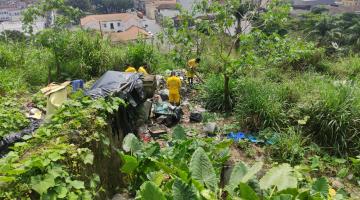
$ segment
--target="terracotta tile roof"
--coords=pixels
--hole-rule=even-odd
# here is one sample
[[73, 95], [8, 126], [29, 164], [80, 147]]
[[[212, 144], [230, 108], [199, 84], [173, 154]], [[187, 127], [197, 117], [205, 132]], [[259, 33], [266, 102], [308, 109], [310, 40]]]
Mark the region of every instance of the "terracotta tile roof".
[[134, 25], [122, 32], [109, 33], [110, 40], [113, 42], [124, 42], [138, 39], [142, 37], [146, 38], [150, 38], [152, 36], [147, 31], [138, 27]]
[[100, 21], [116, 21], [120, 20], [122, 21], [126, 21], [132, 18], [135, 19], [139, 19], [137, 15], [129, 13], [115, 13], [117, 14], [112, 14], [94, 15], [89, 15], [83, 18], [81, 18], [80, 23], [81, 26], [83, 26], [91, 22], [96, 22], [98, 23]]

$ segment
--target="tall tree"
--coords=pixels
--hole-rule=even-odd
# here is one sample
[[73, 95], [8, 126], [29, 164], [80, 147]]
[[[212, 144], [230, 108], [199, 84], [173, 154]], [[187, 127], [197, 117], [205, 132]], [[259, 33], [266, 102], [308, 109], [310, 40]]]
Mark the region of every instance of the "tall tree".
[[[39, 17], [52, 18], [51, 21], [54, 22], [47, 27], [54, 30], [48, 33], [46, 31], [45, 34], [47, 39], [42, 43], [44, 46], [50, 48], [54, 56], [54, 61], [56, 69], [57, 78], [61, 77], [60, 76], [61, 68], [60, 64], [61, 62], [61, 57], [58, 53], [58, 49], [64, 47], [64, 41], [60, 34], [62, 30], [65, 30], [68, 25], [74, 23], [78, 19], [81, 14], [80, 10], [66, 5], [64, 0], [40, 0], [40, 1], [28, 8], [23, 12], [23, 21], [25, 30], [29, 33], [33, 35], [33, 24]], [[53, 67], [49, 66], [48, 71], [48, 82], [51, 82], [51, 73]]]

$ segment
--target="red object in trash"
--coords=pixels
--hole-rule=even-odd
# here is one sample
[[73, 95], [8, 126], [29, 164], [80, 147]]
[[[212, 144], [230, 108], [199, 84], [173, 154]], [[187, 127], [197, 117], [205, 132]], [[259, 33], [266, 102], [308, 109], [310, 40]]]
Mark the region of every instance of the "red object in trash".
[[142, 134], [139, 134], [140, 139], [145, 143], [146, 143], [150, 142], [152, 138], [151, 137], [150, 135], [144, 133], [140, 133]]

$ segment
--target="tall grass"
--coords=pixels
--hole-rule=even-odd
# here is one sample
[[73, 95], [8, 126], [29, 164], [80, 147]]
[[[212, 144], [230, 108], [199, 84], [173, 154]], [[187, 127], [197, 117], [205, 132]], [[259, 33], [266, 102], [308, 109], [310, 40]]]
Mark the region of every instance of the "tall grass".
[[278, 129], [287, 123], [287, 119], [285, 111], [283, 108], [282, 96], [281, 98], [279, 91], [278, 84], [274, 83], [267, 82], [263, 79], [255, 78], [245, 78], [241, 79], [237, 82], [236, 93], [236, 101], [235, 110], [238, 118], [243, 126], [250, 130], [257, 131], [264, 128], [268, 127], [272, 127]]
[[304, 129], [317, 143], [323, 147], [329, 148], [333, 152], [341, 155], [352, 154], [356, 154], [360, 153], [360, 100], [359, 85], [347, 82], [333, 81], [335, 82], [328, 83], [324, 82], [323, 84], [318, 85], [319, 93], [319, 98], [315, 99], [309, 104], [303, 107], [302, 111], [304, 115], [308, 115], [310, 119]]
[[[200, 97], [204, 104], [205, 108], [211, 111], [224, 111], [225, 108], [224, 103], [224, 78], [222, 75], [216, 74], [211, 74], [206, 81], [206, 83], [202, 86], [201, 91], [201, 95]], [[232, 107], [235, 105], [235, 100], [234, 96], [235, 92], [235, 84], [234, 80], [230, 80], [229, 86], [230, 92], [230, 100]]]
[[258, 75], [253, 77], [248, 76], [240, 79], [236, 82], [236, 98], [235, 113], [243, 129], [254, 131], [260, 131], [266, 128], [270, 128], [279, 132], [283, 132], [291, 127], [296, 127], [298, 134], [303, 135], [300, 137], [309, 137], [321, 147], [328, 150], [334, 154], [343, 155], [351, 154], [355, 155], [360, 153], [360, 86], [357, 81], [348, 81], [336, 80], [329, 76], [319, 74], [312, 72], [290, 74], [278, 76], [274, 75], [274, 71], [270, 70], [270, 77], [268, 73], [258, 73]]

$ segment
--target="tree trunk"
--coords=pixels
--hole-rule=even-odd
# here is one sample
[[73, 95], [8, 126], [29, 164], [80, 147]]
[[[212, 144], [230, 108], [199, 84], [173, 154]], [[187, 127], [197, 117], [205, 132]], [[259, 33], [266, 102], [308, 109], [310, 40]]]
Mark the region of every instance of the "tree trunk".
[[[242, 33], [241, 20], [242, 19], [237, 19], [236, 35], [235, 37], [236, 37], [240, 34]], [[236, 50], [239, 49], [240, 45], [240, 39], [238, 38], [235, 43], [235, 48]]]
[[230, 99], [230, 94], [229, 85], [230, 77], [225, 74], [224, 75], [224, 104], [225, 112], [230, 113], [232, 109], [231, 106], [232, 108], [231, 104]]
[[55, 53], [55, 58], [56, 72], [56, 78], [57, 80], [55, 81], [59, 81], [60, 77], [60, 72], [61, 74], [60, 67], [59, 57], [56, 52]]
[[51, 82], [51, 65], [49, 65], [48, 68], [48, 84], [52, 83]]

